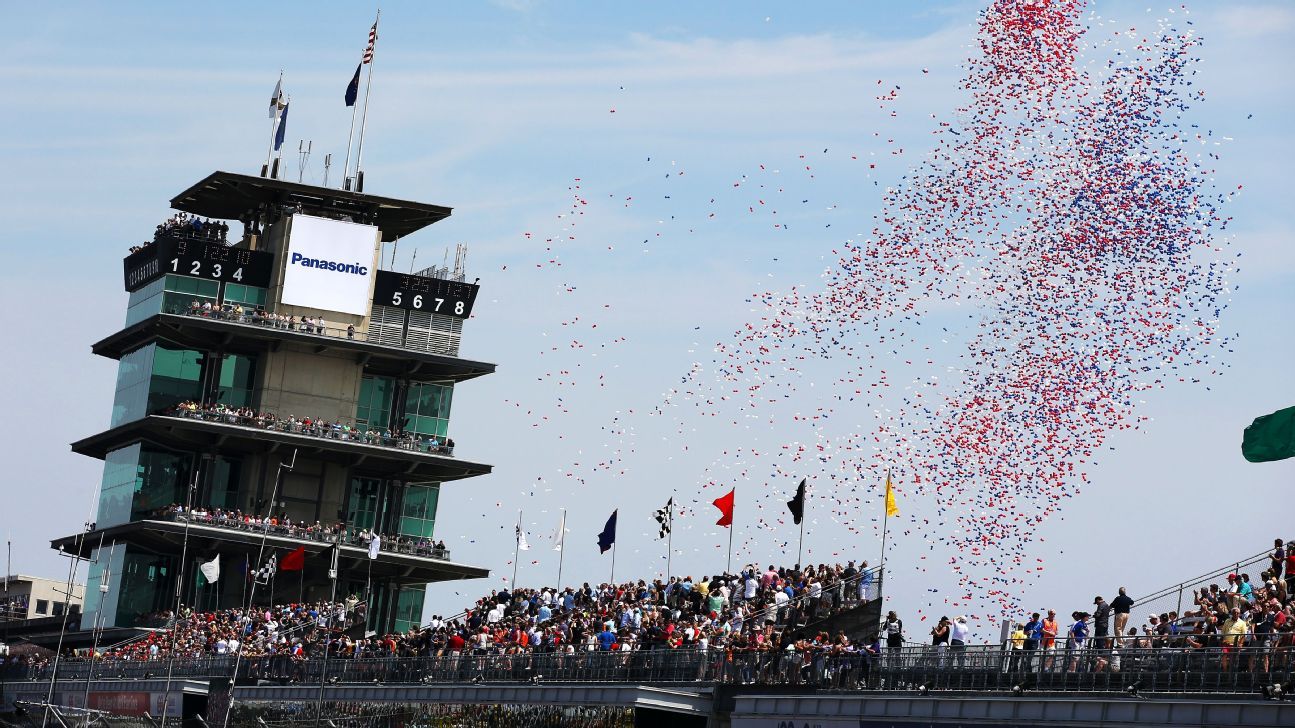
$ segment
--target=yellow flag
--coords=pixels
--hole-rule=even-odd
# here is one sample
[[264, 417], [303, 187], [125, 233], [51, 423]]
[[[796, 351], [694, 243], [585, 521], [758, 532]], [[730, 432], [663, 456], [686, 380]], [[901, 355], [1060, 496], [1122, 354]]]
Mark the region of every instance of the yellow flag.
[[886, 516], [896, 516], [900, 515], [893, 490], [889, 473], [887, 476], [885, 497], [886, 499]]

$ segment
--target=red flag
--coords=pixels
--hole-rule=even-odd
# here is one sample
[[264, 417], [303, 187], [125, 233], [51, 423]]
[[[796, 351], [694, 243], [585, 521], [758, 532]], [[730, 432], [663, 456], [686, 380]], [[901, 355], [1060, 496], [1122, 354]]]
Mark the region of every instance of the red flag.
[[304, 569], [305, 557], [305, 550], [303, 546], [296, 549], [284, 557], [279, 562], [278, 569], [282, 571], [299, 571]]
[[735, 488], [727, 494], [713, 501], [714, 506], [720, 510], [722, 515], [715, 525], [731, 527], [733, 520]]

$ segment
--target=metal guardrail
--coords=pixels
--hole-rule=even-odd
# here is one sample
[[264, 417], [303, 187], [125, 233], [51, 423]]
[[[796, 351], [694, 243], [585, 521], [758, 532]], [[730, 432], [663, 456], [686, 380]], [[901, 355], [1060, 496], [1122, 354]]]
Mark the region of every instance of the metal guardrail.
[[[828, 650], [794, 651], [753, 651], [648, 649], [625, 652], [478, 654], [471, 652], [434, 657], [402, 658], [336, 658], [328, 660], [326, 679], [321, 658], [305, 660], [282, 656], [243, 658], [237, 675], [240, 681], [268, 680], [288, 684], [438, 684], [535, 682], [564, 683], [792, 685], [835, 690], [875, 689], [969, 691], [1253, 693], [1275, 684], [1290, 685], [1295, 649], [1259, 647], [1217, 648], [1132, 648], [1041, 651], [1009, 650], [996, 646], [968, 646], [962, 650], [927, 647], [887, 649], [878, 654], [862, 653], [834, 654]], [[129, 662], [64, 660], [58, 673], [62, 680], [109, 679], [144, 679], [165, 674], [169, 661]], [[174, 661], [173, 676], [195, 678], [233, 676], [233, 656]], [[11, 679], [48, 679], [48, 668], [0, 674]]]
[[168, 306], [162, 313], [203, 318], [237, 324], [269, 328], [350, 341], [359, 341], [404, 350], [422, 352], [439, 355], [457, 357], [459, 352], [456, 345], [436, 345], [429, 343], [427, 347], [408, 346], [394, 343], [378, 334], [370, 337], [369, 332], [357, 330], [344, 325], [319, 319], [317, 324], [308, 326], [297, 317], [288, 317], [284, 321], [271, 309], [260, 307], [243, 307], [242, 313], [237, 313], [236, 303], [223, 303], [208, 309], [189, 306]]
[[257, 429], [303, 435], [317, 438], [353, 442], [368, 445], [453, 457], [454, 447], [437, 439], [434, 447], [430, 437], [411, 433], [395, 436], [383, 428], [371, 428], [365, 425], [343, 425], [339, 423], [313, 423], [306, 425], [300, 421], [289, 420], [266, 414], [243, 416], [229, 410], [197, 409], [186, 409], [183, 403], [160, 412], [155, 415], [229, 424]]
[[[236, 518], [222, 515], [187, 515], [171, 512], [165, 512], [150, 516], [147, 520], [167, 520], [179, 523], [188, 522], [193, 525], [212, 527], [258, 534], [266, 532], [267, 526], [263, 523], [247, 523]], [[367, 548], [368, 544], [358, 532], [347, 532], [339, 538], [337, 534], [295, 526], [271, 525], [267, 527], [270, 535], [332, 545], [335, 540], [342, 545]], [[418, 542], [394, 540], [384, 536], [380, 546], [380, 552], [410, 555], [438, 560], [449, 561], [451, 557], [450, 549]]]

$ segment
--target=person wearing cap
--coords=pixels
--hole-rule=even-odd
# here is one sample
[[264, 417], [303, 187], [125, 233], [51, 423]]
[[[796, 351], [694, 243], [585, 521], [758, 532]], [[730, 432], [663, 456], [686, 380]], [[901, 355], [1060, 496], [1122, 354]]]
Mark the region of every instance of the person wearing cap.
[[1094, 647], [1099, 648], [1105, 647], [1109, 639], [1109, 621], [1111, 606], [1099, 595], [1094, 598], [1093, 629]]
[[1225, 597], [1229, 608], [1238, 607], [1240, 596], [1240, 580], [1236, 573], [1229, 573], [1226, 578], [1228, 583], [1228, 586], [1225, 592]]

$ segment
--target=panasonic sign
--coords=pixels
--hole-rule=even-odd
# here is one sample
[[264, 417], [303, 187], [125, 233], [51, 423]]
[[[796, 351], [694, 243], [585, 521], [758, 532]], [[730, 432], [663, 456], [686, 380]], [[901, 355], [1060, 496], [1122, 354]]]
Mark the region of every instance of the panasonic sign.
[[378, 231], [376, 227], [298, 214], [292, 217], [284, 274], [281, 301], [285, 304], [363, 316], [367, 314], [377, 251]]

